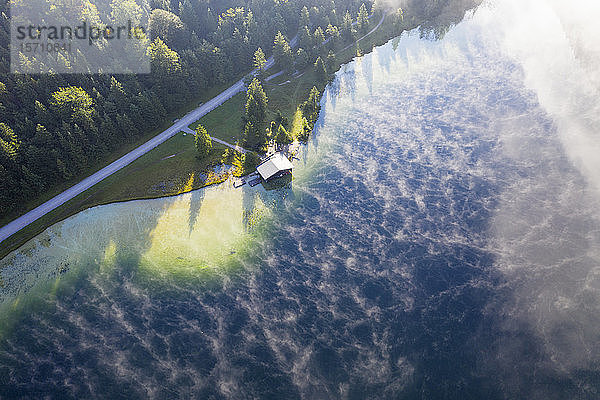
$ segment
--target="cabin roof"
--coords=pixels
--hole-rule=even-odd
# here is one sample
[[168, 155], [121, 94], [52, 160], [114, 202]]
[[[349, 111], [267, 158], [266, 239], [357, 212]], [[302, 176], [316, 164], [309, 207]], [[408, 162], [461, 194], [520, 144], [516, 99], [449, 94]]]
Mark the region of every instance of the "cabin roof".
[[257, 167], [257, 171], [264, 180], [268, 179], [282, 171], [291, 170], [293, 166], [289, 160], [280, 152], [274, 154], [262, 163]]

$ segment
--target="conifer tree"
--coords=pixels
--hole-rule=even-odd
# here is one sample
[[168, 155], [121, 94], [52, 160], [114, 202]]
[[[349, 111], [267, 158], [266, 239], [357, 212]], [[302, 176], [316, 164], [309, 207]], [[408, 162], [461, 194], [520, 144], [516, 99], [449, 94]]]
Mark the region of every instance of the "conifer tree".
[[302, 48], [299, 48], [296, 54], [296, 65], [298, 70], [301, 70], [308, 66], [310, 61], [309, 56], [306, 51]]
[[298, 40], [299, 47], [306, 49], [308, 52], [313, 46], [313, 42], [312, 35], [309, 30], [308, 26], [303, 26], [299, 31], [298, 35], [299, 39]]
[[254, 67], [258, 70], [259, 75], [262, 75], [264, 71], [263, 70], [264, 67], [266, 63], [266, 58], [264, 53], [260, 47], [255, 51], [253, 59], [254, 63]]
[[289, 132], [287, 131], [283, 125], [279, 125], [277, 133], [276, 139], [275, 139], [278, 144], [285, 145], [289, 144], [293, 142], [293, 138]]
[[205, 127], [199, 124], [195, 129], [194, 142], [198, 155], [201, 158], [207, 157], [212, 149], [212, 142], [210, 137]]
[[7, 159], [14, 160], [16, 156], [19, 143], [16, 135], [12, 129], [8, 125], [4, 123], [0, 123], [0, 149], [2, 157]]
[[286, 70], [291, 70], [293, 66], [293, 55], [291, 51], [291, 48], [282, 33], [279, 31], [276, 36], [274, 42], [273, 55], [276, 63], [281, 69]]
[[310, 124], [314, 124], [318, 117], [318, 113], [320, 109], [319, 98], [320, 93], [318, 89], [314, 85], [309, 94], [307, 101], [303, 103], [302, 108], [304, 116]]
[[328, 44], [330, 49], [333, 49], [337, 43], [340, 35], [339, 31], [337, 27], [332, 25], [333, 24], [329, 24], [327, 27], [326, 32], [329, 40]]
[[254, 78], [247, 88], [247, 99], [245, 109], [245, 119], [253, 124], [257, 127], [261, 127], [264, 122], [266, 115], [267, 101], [267, 97], [258, 79]]
[[327, 57], [327, 70], [330, 71], [334, 71], [337, 67], [337, 60], [334, 52], [330, 50]]
[[305, 26], [309, 26], [310, 24], [310, 19], [309, 12], [306, 6], [304, 6], [301, 11], [300, 17], [299, 24], [300, 27]]
[[299, 134], [298, 139], [305, 142], [308, 140], [310, 133], [312, 129], [309, 123], [305, 117], [303, 115], [302, 120], [302, 129], [300, 133]]
[[244, 139], [245, 147], [255, 150], [260, 150], [263, 146], [266, 141], [261, 135], [261, 129], [257, 129], [252, 123], [253, 122], [248, 121], [245, 125], [242, 135]]
[[316, 28], [313, 34], [313, 37], [314, 45], [318, 47], [322, 45], [325, 40], [325, 36], [324, 35], [323, 30], [320, 26]]
[[357, 25], [359, 29], [360, 30], [364, 32], [368, 27], [368, 13], [366, 7], [364, 3], [362, 3], [359, 9], [357, 16]]
[[352, 18], [348, 10], [346, 12], [344, 16], [341, 28], [341, 34], [343, 38], [344, 41], [348, 42], [348, 41], [352, 40], [353, 36], [352, 22]]
[[314, 67], [318, 77], [321, 83], [323, 83], [327, 82], [328, 78], [327, 70], [323, 61], [321, 57], [319, 56], [314, 64]]

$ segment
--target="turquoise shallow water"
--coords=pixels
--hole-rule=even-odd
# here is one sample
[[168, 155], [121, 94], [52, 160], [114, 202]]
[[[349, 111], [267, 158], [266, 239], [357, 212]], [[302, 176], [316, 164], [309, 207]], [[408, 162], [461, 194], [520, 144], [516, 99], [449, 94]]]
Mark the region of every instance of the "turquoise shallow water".
[[111, 398], [452, 398], [593, 398], [599, 394], [600, 229], [598, 184], [595, 154], [599, 81], [593, 45], [580, 39], [596, 32], [585, 16], [596, 11], [585, 2], [574, 2], [570, 14], [562, 14], [559, 1], [503, 2], [484, 5], [437, 41], [411, 31], [342, 68], [325, 93], [317, 131], [296, 162], [291, 186], [274, 191], [233, 188], [228, 184], [172, 198], [116, 204], [89, 209], [53, 227], [4, 260], [0, 340], [0, 397]]

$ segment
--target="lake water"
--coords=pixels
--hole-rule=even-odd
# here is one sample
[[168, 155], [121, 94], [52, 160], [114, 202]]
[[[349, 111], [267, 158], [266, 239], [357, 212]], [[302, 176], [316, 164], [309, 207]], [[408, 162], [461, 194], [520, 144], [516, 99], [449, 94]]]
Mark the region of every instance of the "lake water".
[[49, 396], [55, 398], [271, 398], [275, 399], [374, 398], [477, 398], [584, 399], [600, 397], [600, 137], [600, 44], [600, 6], [590, 1], [508, 0], [483, 4], [438, 40], [414, 30], [343, 67], [326, 91], [317, 130], [295, 164], [294, 179], [290, 186], [268, 192], [260, 187], [236, 189], [229, 183], [171, 198], [129, 202], [91, 208], [57, 224], [1, 261], [0, 398]]

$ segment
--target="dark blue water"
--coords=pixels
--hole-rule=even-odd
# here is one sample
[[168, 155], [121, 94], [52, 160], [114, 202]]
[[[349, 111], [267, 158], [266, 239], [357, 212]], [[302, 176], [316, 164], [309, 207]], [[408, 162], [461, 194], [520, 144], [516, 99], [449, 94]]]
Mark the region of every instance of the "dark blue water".
[[[6, 262], [16, 283], [14, 266], [24, 264], [41, 282], [21, 285], [21, 294], [4, 302], [0, 343], [0, 398], [85, 398], [326, 399], [393, 399], [596, 398], [599, 394], [600, 225], [597, 190], [585, 167], [586, 155], [575, 153], [565, 138], [565, 118], [530, 76], [532, 66], [506, 38], [513, 25], [492, 25], [504, 10], [491, 7], [470, 16], [439, 41], [422, 40], [416, 32], [392, 41], [341, 69], [325, 94], [318, 129], [296, 164], [292, 186], [272, 192], [221, 188], [231, 210], [238, 201], [244, 207], [216, 223], [209, 218], [211, 192], [170, 199], [98, 207], [73, 218]], [[204, 222], [235, 233], [243, 214], [240, 237], [207, 243], [217, 230], [199, 233]], [[568, 93], [578, 94], [576, 84]]]

